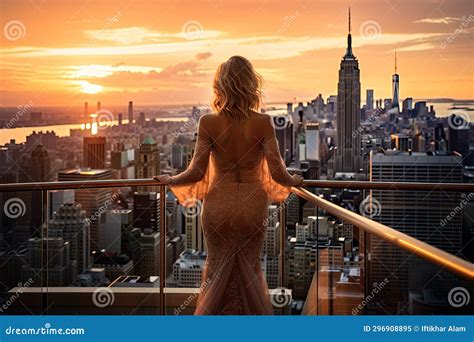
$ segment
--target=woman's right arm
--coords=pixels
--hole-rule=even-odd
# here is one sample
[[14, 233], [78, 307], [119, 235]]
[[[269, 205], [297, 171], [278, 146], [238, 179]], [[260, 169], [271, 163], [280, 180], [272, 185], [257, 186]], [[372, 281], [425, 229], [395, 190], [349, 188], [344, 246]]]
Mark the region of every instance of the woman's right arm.
[[205, 126], [205, 117], [201, 117], [198, 127], [198, 131], [194, 154], [190, 164], [186, 170], [179, 174], [171, 177], [168, 180], [168, 184], [173, 185], [184, 185], [194, 183], [202, 180], [206, 173], [209, 164], [210, 152], [212, 147], [211, 138]]
[[267, 160], [271, 175], [274, 180], [278, 183], [285, 186], [298, 186], [302, 184], [303, 178], [298, 175], [293, 175], [289, 174], [287, 170], [284, 162], [281, 156], [279, 151], [278, 142], [276, 138], [275, 130], [270, 120], [274, 120], [269, 116], [269, 120], [264, 120], [263, 127], [263, 148], [265, 156]]

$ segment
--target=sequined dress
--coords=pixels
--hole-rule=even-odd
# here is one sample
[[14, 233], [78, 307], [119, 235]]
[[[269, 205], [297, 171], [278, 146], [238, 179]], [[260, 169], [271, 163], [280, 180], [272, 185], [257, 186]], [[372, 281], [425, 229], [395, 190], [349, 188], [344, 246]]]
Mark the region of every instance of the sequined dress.
[[203, 200], [201, 219], [207, 253], [207, 259], [204, 267], [200, 293], [198, 298], [195, 315], [269, 315], [274, 313], [269, 296], [267, 283], [261, 270], [260, 256], [266, 232], [268, 215], [268, 203], [284, 201], [289, 194], [291, 186], [296, 185], [297, 180], [288, 173], [279, 152], [277, 140], [274, 134], [267, 138], [262, 138], [258, 147], [250, 154], [236, 163], [229, 160], [215, 149], [215, 143], [212, 137], [199, 135], [197, 139], [194, 155], [189, 167], [182, 173], [171, 178], [170, 183], [171, 189], [177, 197], [181, 204], [189, 205], [198, 200]]

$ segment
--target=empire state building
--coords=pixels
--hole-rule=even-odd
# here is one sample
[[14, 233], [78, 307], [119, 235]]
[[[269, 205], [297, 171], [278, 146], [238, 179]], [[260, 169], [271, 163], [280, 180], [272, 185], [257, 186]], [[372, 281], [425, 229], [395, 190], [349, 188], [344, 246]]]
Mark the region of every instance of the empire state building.
[[361, 139], [359, 130], [360, 122], [360, 72], [357, 60], [352, 51], [351, 22], [351, 14], [349, 9], [349, 31], [347, 39], [347, 48], [340, 65], [339, 74], [337, 105], [337, 120], [336, 124], [337, 132], [337, 149], [335, 163], [335, 172], [358, 173], [362, 166], [361, 143]]

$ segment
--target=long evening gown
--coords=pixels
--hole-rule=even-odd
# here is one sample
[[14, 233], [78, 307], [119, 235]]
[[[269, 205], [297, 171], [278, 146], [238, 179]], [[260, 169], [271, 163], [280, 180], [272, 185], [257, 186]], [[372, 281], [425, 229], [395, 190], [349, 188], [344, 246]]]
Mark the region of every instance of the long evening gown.
[[180, 174], [171, 178], [170, 187], [181, 203], [187, 205], [199, 199], [204, 199], [202, 210], [202, 225], [207, 251], [207, 259], [204, 266], [201, 289], [194, 315], [272, 315], [273, 311], [268, 292], [268, 287], [261, 270], [260, 257], [265, 236], [269, 202], [279, 202], [286, 199], [296, 180], [287, 171], [280, 155], [276, 138], [274, 133], [271, 137], [261, 139], [258, 147], [238, 162], [232, 162], [221, 152], [215, 149], [215, 143], [212, 137], [198, 136], [193, 158], [187, 170]]

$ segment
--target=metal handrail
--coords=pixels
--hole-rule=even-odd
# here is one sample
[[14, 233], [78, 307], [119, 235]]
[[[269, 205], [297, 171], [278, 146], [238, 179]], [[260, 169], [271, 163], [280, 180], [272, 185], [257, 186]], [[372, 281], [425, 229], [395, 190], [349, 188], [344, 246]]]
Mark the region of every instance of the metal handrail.
[[435, 264], [436, 264], [470, 280], [474, 280], [474, 264], [410, 236], [394, 229], [348, 210], [317, 196], [305, 189], [301, 188], [292, 188], [292, 191], [299, 196], [350, 224], [363, 230], [368, 233], [378, 236], [386, 241]]
[[[385, 190], [402, 190], [425, 191], [444, 191], [467, 192], [474, 192], [474, 183], [430, 183], [408, 182], [379, 182], [357, 181], [339, 181], [317, 180], [305, 180], [302, 187], [334, 188], [341, 189]], [[123, 179], [101, 180], [72, 181], [39, 182], [0, 184], [0, 192], [31, 191], [43, 191], [56, 190], [75, 189], [127, 187], [148, 186], [156, 186], [161, 184], [158, 181], [150, 178], [144, 179]]]
[[[321, 198], [303, 188], [291, 188], [294, 193], [346, 222], [363, 230], [367, 233], [373, 234], [409, 252], [414, 253], [427, 260], [469, 279], [474, 279], [474, 264], [389, 227], [364, 217]], [[303, 187], [376, 190], [444, 191], [474, 192], [474, 184], [466, 183], [446, 183], [384, 182], [342, 181], [312, 180], [304, 180]], [[0, 192], [42, 191], [76, 189], [111, 188], [148, 186], [159, 186], [160, 195], [164, 198], [165, 192], [165, 185], [153, 179], [115, 179], [110, 180], [67, 181], [55, 182], [22, 183], [0, 184]], [[165, 279], [164, 275], [166, 256], [166, 219], [164, 201], [160, 201], [161, 224], [160, 245], [160, 313], [165, 315]], [[282, 264], [280, 268], [281, 284], [284, 280], [284, 247], [281, 251]], [[283, 228], [280, 233], [283, 240], [279, 242], [282, 248], [285, 234]], [[281, 219], [285, 220], [284, 210], [280, 210]]]
[[[416, 239], [389, 227], [364, 217], [321, 198], [302, 188], [292, 188], [293, 192], [349, 223], [354, 225], [370, 233], [378, 236], [410, 252], [415, 253], [428, 260], [469, 278], [474, 278], [474, 267], [471, 263]], [[443, 191], [474, 192], [474, 183], [426, 183], [404, 182], [382, 182], [348, 181], [304, 180], [303, 187], [335, 188], [344, 189], [393, 190], [429, 191]], [[154, 179], [125, 179], [51, 182], [23, 183], [0, 184], [0, 192], [29, 191], [46, 191], [53, 190], [126, 187], [145, 186], [158, 186], [163, 184]]]
[[466, 192], [474, 192], [474, 183], [431, 183], [409, 182], [382, 182], [360, 181], [339, 181], [317, 180], [305, 180], [303, 186], [306, 187], [329, 188], [348, 189], [380, 190], [392, 190], [429, 191], [443, 191]]

